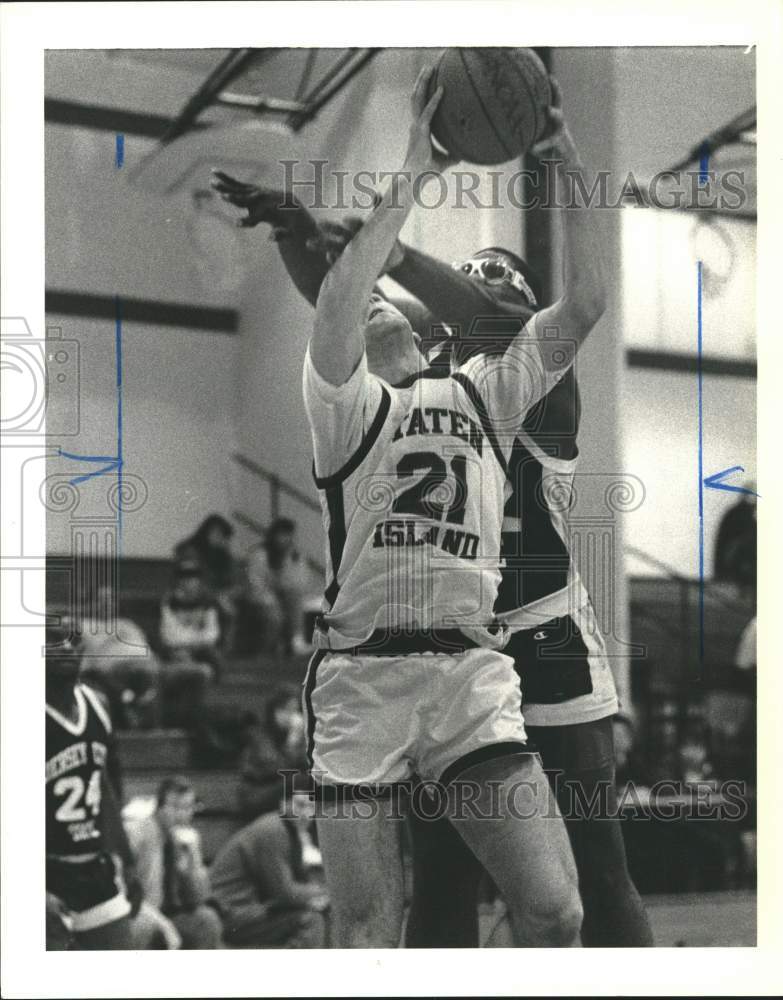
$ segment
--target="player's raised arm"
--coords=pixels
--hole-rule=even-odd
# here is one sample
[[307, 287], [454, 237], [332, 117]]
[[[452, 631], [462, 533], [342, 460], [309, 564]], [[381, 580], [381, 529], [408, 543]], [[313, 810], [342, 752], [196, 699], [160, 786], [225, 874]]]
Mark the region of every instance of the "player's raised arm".
[[[535, 313], [526, 324], [520, 335], [512, 338], [502, 358], [479, 358], [467, 363], [465, 369], [483, 394], [489, 412], [508, 446], [529, 409], [561, 380], [573, 363], [576, 353], [605, 310], [605, 282], [602, 247], [597, 218], [597, 209], [588, 206], [562, 207], [564, 222], [564, 292], [555, 303]], [[570, 204], [567, 174], [583, 170], [583, 166], [574, 142], [565, 124], [559, 106], [560, 95], [556, 81], [551, 81], [556, 104], [550, 110], [551, 132], [534, 148], [538, 153], [551, 146], [558, 155], [556, 170], [556, 200], [563, 206]]]
[[318, 299], [310, 352], [313, 365], [322, 378], [333, 385], [341, 385], [349, 379], [364, 351], [363, 331], [366, 324], [371, 293], [414, 203], [414, 189], [418, 177], [432, 167], [430, 124], [442, 93], [440, 88], [427, 100], [427, 91], [432, 71], [424, 70], [418, 78], [412, 99], [413, 120], [403, 169], [393, 175], [373, 214], [345, 249], [324, 280]]
[[[282, 259], [290, 277], [298, 291], [311, 305], [315, 306], [322, 282], [331, 265], [322, 246], [321, 231], [323, 227], [292, 193], [278, 188], [260, 186], [243, 182], [221, 171], [214, 170], [211, 185], [221, 198], [246, 213], [237, 223], [242, 228], [252, 228], [264, 224], [272, 226], [271, 239], [276, 242]], [[350, 239], [353, 231], [344, 229], [344, 243]]]
[[[557, 331], [563, 340], [571, 341], [575, 350], [579, 348], [602, 315], [606, 306], [605, 269], [597, 208], [586, 206], [562, 207], [564, 238], [564, 292], [555, 303], [536, 314], [535, 329], [546, 369], [557, 369], [563, 366], [560, 347], [554, 342], [559, 338], [544, 335]], [[556, 203], [564, 206], [571, 203], [567, 175], [584, 172], [584, 165], [562, 114], [560, 89], [554, 78], [550, 78], [554, 100], [549, 112], [551, 128], [548, 135], [532, 148], [538, 154], [551, 148], [556, 156]]]

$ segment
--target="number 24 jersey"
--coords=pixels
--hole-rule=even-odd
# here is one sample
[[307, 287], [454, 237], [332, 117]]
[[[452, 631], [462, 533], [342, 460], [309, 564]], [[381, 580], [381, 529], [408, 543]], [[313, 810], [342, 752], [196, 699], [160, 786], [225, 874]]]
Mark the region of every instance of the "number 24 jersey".
[[87, 686], [79, 684], [74, 687], [78, 718], [75, 722], [63, 716], [50, 706], [46, 706], [46, 848], [48, 855], [71, 856], [96, 853], [104, 848], [102, 817], [102, 783], [111, 735], [111, 723], [107, 712], [95, 693]]

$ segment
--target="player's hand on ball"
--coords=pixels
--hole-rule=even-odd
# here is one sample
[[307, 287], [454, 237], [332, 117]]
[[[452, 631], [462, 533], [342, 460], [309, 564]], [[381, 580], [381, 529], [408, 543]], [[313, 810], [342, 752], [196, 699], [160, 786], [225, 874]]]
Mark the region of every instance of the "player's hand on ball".
[[531, 151], [534, 155], [538, 156], [550, 151], [563, 154], [567, 158], [576, 153], [575, 145], [565, 122], [562, 106], [562, 93], [558, 83], [554, 76], [549, 75], [552, 98], [552, 102], [547, 113], [547, 126], [543, 136], [532, 146]]
[[418, 173], [434, 170], [440, 171], [442, 155], [433, 146], [431, 132], [431, 123], [443, 94], [443, 88], [439, 87], [430, 95], [430, 87], [435, 71], [435, 67], [425, 67], [420, 72], [416, 82], [411, 100], [412, 121], [405, 164], [411, 167]]
[[283, 191], [242, 182], [221, 171], [213, 170], [211, 184], [212, 189], [221, 195], [222, 199], [238, 208], [247, 212], [246, 216], [238, 220], [237, 225], [243, 228], [252, 228], [261, 223], [268, 223], [274, 227], [273, 235], [280, 236], [286, 229], [285, 212], [291, 213], [294, 209], [281, 207], [285, 204], [292, 205], [292, 200], [286, 197]]

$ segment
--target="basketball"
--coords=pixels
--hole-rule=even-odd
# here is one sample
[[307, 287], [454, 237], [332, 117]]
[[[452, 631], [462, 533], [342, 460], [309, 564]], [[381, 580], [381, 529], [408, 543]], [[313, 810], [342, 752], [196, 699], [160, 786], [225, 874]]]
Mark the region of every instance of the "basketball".
[[529, 48], [491, 48], [453, 48], [443, 51], [433, 75], [432, 90], [442, 85], [444, 92], [432, 123], [432, 133], [437, 142], [450, 154], [468, 162], [485, 165], [501, 164], [524, 154], [544, 133], [551, 96], [548, 73], [541, 59]]

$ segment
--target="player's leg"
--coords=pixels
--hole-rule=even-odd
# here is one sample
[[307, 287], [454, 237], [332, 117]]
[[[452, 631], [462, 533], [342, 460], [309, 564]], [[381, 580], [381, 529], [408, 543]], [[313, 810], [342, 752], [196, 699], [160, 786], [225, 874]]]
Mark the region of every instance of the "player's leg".
[[51, 857], [47, 858], [47, 890], [63, 901], [69, 912], [76, 950], [131, 950], [134, 946], [129, 915], [131, 908], [120, 879], [116, 860], [105, 851], [81, 862], [67, 861]]
[[345, 799], [338, 802], [323, 802], [318, 810], [317, 829], [332, 912], [332, 946], [340, 948], [398, 947], [401, 939], [404, 898], [402, 848], [402, 819], [389, 799], [380, 799], [356, 801]]
[[[331, 907], [331, 944], [335, 947], [398, 947], [401, 939], [404, 897], [402, 850], [403, 806], [399, 784], [409, 778], [411, 720], [421, 689], [421, 665], [407, 657], [357, 656], [318, 652], [311, 659], [304, 685], [303, 703], [307, 720], [308, 754], [312, 774], [318, 786], [316, 822]], [[368, 794], [368, 789], [380, 786], [379, 795]], [[358, 785], [362, 796], [354, 794]]]
[[507, 903], [515, 944], [542, 947], [568, 947], [578, 944], [582, 915], [575, 864], [566, 830], [538, 757], [532, 754], [499, 757], [471, 766], [448, 784], [450, 816], [455, 827], [498, 886]]
[[186, 950], [212, 950], [221, 948], [223, 933], [222, 923], [216, 911], [209, 906], [202, 904], [187, 912], [175, 916], [171, 919], [181, 938], [182, 943], [181, 947]]
[[75, 932], [76, 946], [78, 950], [130, 950], [134, 948], [134, 942], [132, 934], [130, 918], [126, 916], [101, 926]]
[[409, 812], [413, 867], [413, 894], [405, 932], [405, 948], [478, 947], [478, 890], [483, 868], [445, 815], [432, 818], [434, 812], [425, 798], [427, 786], [419, 785], [413, 792]]
[[628, 870], [622, 831], [617, 811], [613, 740], [611, 716], [597, 721], [561, 727], [528, 727], [528, 734], [540, 751], [544, 765], [555, 783], [559, 804], [564, 815], [576, 862], [584, 911], [582, 940], [585, 947], [648, 947], [654, 944], [648, 917]]

